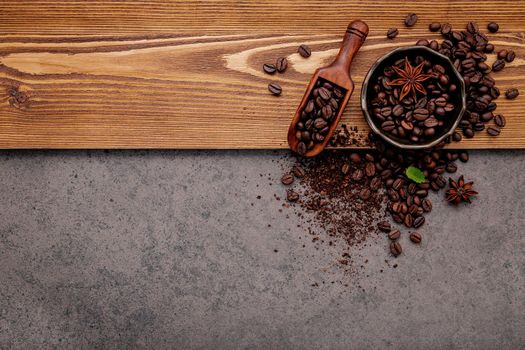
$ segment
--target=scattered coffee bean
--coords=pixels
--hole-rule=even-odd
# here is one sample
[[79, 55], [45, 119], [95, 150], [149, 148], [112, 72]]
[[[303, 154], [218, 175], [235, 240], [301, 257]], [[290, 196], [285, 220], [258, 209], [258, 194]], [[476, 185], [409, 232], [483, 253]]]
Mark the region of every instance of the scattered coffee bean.
[[284, 185], [291, 185], [294, 181], [294, 176], [291, 174], [289, 173], [282, 176], [281, 181]]
[[299, 165], [295, 165], [292, 169], [292, 172], [294, 176], [298, 178], [302, 178], [304, 177], [306, 173], [304, 169], [300, 166]]
[[441, 25], [441, 34], [446, 35], [450, 34], [452, 30], [452, 26], [448, 23], [445, 23]]
[[286, 58], [284, 57], [282, 57], [277, 59], [275, 66], [278, 72], [282, 73], [286, 71], [288, 64], [288, 62]]
[[498, 136], [500, 134], [500, 130], [499, 128], [495, 126], [490, 126], [492, 127], [487, 128], [487, 133], [491, 136]]
[[519, 96], [519, 90], [516, 88], [510, 88], [505, 91], [505, 95], [507, 99], [514, 99]]
[[400, 231], [396, 229], [397, 230], [393, 230], [388, 234], [388, 238], [393, 241], [399, 239], [401, 234]]
[[268, 85], [268, 89], [273, 95], [278, 96], [282, 93], [282, 89], [280, 85], [277, 83], [271, 83]]
[[359, 154], [357, 153], [353, 153], [350, 155], [350, 159], [353, 163], [357, 164], [361, 162], [361, 158]]
[[501, 128], [505, 126], [506, 125], [506, 121], [504, 116], [502, 115], [497, 115], [494, 117], [494, 121], [496, 125], [497, 126]]
[[265, 63], [263, 66], [263, 69], [265, 73], [270, 74], [274, 74], [276, 71], [276, 66], [272, 64]]
[[505, 61], [510, 63], [510, 62], [514, 61], [514, 60], [516, 56], [515, 52], [513, 50], [509, 50], [506, 56], [505, 57]]
[[503, 49], [499, 51], [498, 50], [497, 57], [499, 59], [505, 59], [508, 53], [508, 50], [504, 49]]
[[413, 225], [414, 228], [418, 228], [422, 226], [423, 225], [425, 221], [425, 217], [421, 216], [418, 217], [414, 220]]
[[477, 23], [473, 21], [469, 21], [467, 25], [467, 31], [472, 34], [477, 34], [479, 29]]
[[287, 191], [287, 200], [290, 202], [297, 202], [299, 198], [300, 197], [298, 193], [290, 189], [288, 190]]
[[396, 37], [399, 33], [398, 29], [396, 28], [390, 28], [387, 32], [387, 38], [392, 39]]
[[501, 59], [499, 59], [495, 61], [492, 66], [492, 71], [497, 72], [502, 70], [505, 66], [505, 61]]
[[396, 257], [400, 255], [402, 252], [402, 248], [399, 242], [395, 241], [397, 242], [392, 242], [390, 245], [390, 250], [393, 256], [394, 255]]
[[387, 221], [382, 221], [378, 223], [378, 229], [384, 232], [390, 232], [391, 230], [391, 226], [389, 222]]
[[418, 19], [418, 18], [417, 14], [413, 13], [411, 13], [407, 15], [404, 22], [407, 27], [411, 27], [415, 25]]
[[370, 198], [371, 194], [372, 194], [370, 189], [368, 188], [364, 188], [360, 191], [359, 196], [362, 200], [366, 200]]
[[311, 50], [308, 45], [303, 44], [299, 46], [298, 51], [298, 52], [302, 57], [307, 58], [311, 56]]
[[422, 207], [425, 212], [430, 212], [432, 209], [432, 202], [428, 199], [424, 199], [422, 203]]
[[469, 158], [469, 155], [467, 151], [464, 151], [459, 153], [459, 157], [460, 161], [464, 163], [468, 162]]
[[432, 32], [436, 32], [440, 30], [441, 28], [441, 24], [437, 22], [434, 22], [429, 25], [429, 30]]
[[492, 33], [496, 33], [499, 29], [499, 25], [495, 22], [490, 22], [489, 24], [488, 22], [487, 29]]
[[414, 220], [413, 222], [413, 217], [410, 213], [406, 215], [404, 221], [405, 226], [409, 228], [413, 226]]
[[410, 237], [410, 239], [413, 243], [417, 244], [421, 243], [422, 239], [422, 237], [420, 233], [416, 232], [412, 232], [409, 237]]

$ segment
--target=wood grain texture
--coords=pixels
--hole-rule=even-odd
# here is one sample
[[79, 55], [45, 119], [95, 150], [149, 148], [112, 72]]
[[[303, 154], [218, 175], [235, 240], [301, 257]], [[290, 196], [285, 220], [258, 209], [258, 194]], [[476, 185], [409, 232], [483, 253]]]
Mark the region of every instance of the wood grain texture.
[[[430, 21], [446, 21], [463, 28], [468, 19], [476, 20], [483, 28], [488, 21], [498, 21], [501, 32], [489, 36], [497, 49], [513, 48], [519, 57], [501, 72], [493, 74], [500, 88], [517, 87], [525, 96], [525, 1], [357, 1], [299, 1], [269, 0], [265, 1], [101, 0], [96, 1], [2, 0], [0, 15], [0, 148], [287, 148], [286, 136], [289, 123], [312, 73], [335, 57], [341, 39], [349, 22], [357, 18], [365, 20], [370, 28], [370, 34], [353, 64], [352, 77], [357, 85], [341, 122], [357, 127], [363, 137], [368, 130], [358, 104], [361, 82], [371, 64], [390, 49], [411, 44], [421, 38], [439, 38], [426, 29]], [[521, 115], [525, 107], [525, 98], [521, 96], [512, 102], [500, 97], [497, 111], [507, 117], [507, 125], [500, 137], [490, 138], [483, 132], [459, 145], [465, 148], [525, 148], [525, 120]], [[279, 55], [288, 57], [290, 64], [285, 75], [267, 76], [260, 70], [263, 62], [273, 62]], [[415, 28], [403, 28], [403, 18], [409, 11], [418, 13], [419, 21]], [[277, 98], [270, 95], [266, 87], [273, 80], [283, 85], [284, 94]], [[295, 52], [302, 42], [313, 48], [313, 56], [305, 60]], [[384, 38], [389, 27], [399, 27], [400, 35], [393, 41]]]

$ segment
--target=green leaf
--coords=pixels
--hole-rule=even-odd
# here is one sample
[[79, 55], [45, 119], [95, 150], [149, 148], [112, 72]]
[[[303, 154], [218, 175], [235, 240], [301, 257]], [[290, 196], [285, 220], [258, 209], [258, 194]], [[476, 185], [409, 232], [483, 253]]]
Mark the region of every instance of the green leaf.
[[406, 176], [411, 180], [416, 183], [422, 183], [426, 181], [426, 179], [422, 171], [419, 169], [413, 166], [409, 166], [405, 171]]

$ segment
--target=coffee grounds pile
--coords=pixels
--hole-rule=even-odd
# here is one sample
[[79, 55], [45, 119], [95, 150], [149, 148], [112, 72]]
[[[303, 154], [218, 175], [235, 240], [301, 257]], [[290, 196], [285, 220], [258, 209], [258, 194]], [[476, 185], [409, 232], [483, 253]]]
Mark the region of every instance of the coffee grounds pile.
[[306, 159], [298, 158], [296, 163], [291, 169], [287, 169], [281, 180], [287, 187], [287, 200], [295, 205], [297, 215], [305, 220], [313, 241], [324, 241], [341, 240], [345, 242], [339, 263], [347, 266], [350, 262], [349, 255], [345, 253], [349, 247], [361, 245], [372, 235], [377, 236], [376, 223], [385, 219], [386, 214], [385, 210], [387, 199], [381, 180], [376, 174], [375, 167], [376, 156], [371, 153], [351, 153], [339, 151], [330, 151], [312, 159]]

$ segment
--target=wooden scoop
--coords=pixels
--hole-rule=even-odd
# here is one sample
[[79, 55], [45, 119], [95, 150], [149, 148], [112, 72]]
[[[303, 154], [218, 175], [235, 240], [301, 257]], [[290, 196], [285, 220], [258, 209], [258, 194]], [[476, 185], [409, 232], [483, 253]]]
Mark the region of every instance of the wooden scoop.
[[298, 147], [299, 141], [296, 135], [297, 130], [296, 125], [300, 121], [301, 113], [305, 108], [311, 93], [320, 77], [333, 85], [336, 85], [345, 91], [335, 115], [331, 120], [329, 130], [322, 143], [314, 143], [313, 147], [301, 155], [308, 157], [313, 157], [319, 154], [326, 146], [338, 124], [342, 114], [347, 104], [354, 89], [354, 84], [350, 77], [350, 70], [353, 59], [368, 35], [369, 29], [366, 23], [359, 20], [355, 20], [349, 24], [338, 54], [336, 58], [332, 64], [326, 67], [317, 69], [310, 81], [303, 98], [295, 114], [288, 132], [288, 142], [290, 147], [293, 151], [298, 152]]

